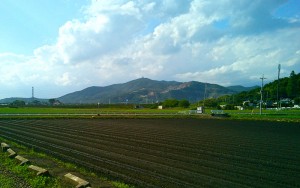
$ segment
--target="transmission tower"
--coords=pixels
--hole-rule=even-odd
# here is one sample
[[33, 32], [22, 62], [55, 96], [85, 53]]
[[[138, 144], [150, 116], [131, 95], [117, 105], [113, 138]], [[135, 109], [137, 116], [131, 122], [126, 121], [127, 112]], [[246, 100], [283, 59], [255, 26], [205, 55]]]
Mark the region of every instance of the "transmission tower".
[[32, 101], [34, 98], [34, 87], [32, 87]]

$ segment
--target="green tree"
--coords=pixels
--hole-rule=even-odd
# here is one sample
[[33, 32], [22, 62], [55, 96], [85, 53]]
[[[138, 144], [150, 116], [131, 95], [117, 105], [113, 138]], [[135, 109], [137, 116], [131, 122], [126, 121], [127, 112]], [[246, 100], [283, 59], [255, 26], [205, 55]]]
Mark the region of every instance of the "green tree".
[[33, 105], [41, 105], [41, 102], [37, 100], [35, 100], [30, 103]]
[[163, 102], [163, 106], [167, 108], [178, 107], [178, 105], [179, 101], [175, 99], [168, 99]]
[[298, 97], [294, 99], [294, 104], [299, 105], [300, 105], [300, 97]]
[[218, 105], [218, 100], [214, 98], [209, 98], [211, 99], [206, 99], [203, 101], [201, 102], [203, 103], [205, 107], [209, 107], [216, 108]]
[[55, 103], [56, 99], [49, 99], [48, 101], [50, 105], [53, 105]]
[[17, 100], [13, 101], [10, 105], [13, 107], [21, 107], [25, 106], [25, 102], [21, 100]]
[[178, 103], [178, 105], [179, 107], [188, 108], [190, 105], [189, 101], [184, 99], [185, 100], [180, 100]]
[[[297, 96], [300, 97], [300, 76], [297, 77], [299, 77], [297, 81]], [[300, 75], [300, 74], [299, 73], [299, 75]]]
[[297, 94], [297, 80], [296, 75], [294, 71], [292, 71], [288, 80], [286, 91], [288, 97], [291, 98], [295, 98]]
[[230, 104], [226, 105], [224, 109], [227, 110], [235, 110], [235, 109], [234, 105]]

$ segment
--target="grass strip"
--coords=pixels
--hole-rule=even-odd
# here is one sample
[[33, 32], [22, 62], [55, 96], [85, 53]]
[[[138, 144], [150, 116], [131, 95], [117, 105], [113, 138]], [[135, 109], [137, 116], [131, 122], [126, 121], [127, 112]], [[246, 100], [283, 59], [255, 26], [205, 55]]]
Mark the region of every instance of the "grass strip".
[[3, 188], [9, 188], [14, 187], [14, 184], [15, 180], [9, 177], [8, 177], [5, 175], [1, 173], [0, 174], [0, 187]]
[[[34, 188], [53, 188], [51, 187], [63, 188], [63, 187], [60, 183], [58, 178], [47, 176], [37, 176], [28, 170], [28, 165], [19, 166], [14, 160], [7, 157], [6, 153], [1, 153], [0, 157], [2, 166], [5, 170], [10, 172], [14, 174], [15, 176], [19, 177], [24, 180], [31, 186]], [[13, 187], [15, 186], [11, 186], [16, 184], [15, 179], [2, 174], [0, 178], [4, 181], [1, 181], [1, 186], [5, 187], [5, 186], [9, 187]]]

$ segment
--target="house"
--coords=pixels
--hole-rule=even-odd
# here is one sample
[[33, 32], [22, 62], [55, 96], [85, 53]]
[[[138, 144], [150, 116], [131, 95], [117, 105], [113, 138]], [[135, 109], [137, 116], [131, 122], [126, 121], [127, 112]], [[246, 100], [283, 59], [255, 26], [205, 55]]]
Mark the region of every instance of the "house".
[[201, 107], [197, 107], [197, 112], [195, 113], [199, 114], [203, 114], [204, 112], [204, 107], [200, 106]]
[[245, 109], [241, 106], [235, 106], [236, 109], [240, 110], [244, 110]]

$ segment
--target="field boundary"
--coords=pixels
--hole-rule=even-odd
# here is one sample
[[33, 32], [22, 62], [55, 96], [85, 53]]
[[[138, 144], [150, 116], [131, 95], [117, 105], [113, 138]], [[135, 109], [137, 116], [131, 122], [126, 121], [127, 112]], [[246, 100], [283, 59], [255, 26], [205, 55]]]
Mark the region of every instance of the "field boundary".
[[[16, 175], [21, 177], [25, 176], [24, 181], [25, 181], [34, 187], [45, 187], [70, 188], [75, 186], [85, 188], [109, 187], [122, 188], [133, 188], [133, 186], [117, 181], [113, 181], [109, 180], [105, 177], [99, 177], [95, 174], [87, 169], [83, 167], [78, 167], [74, 164], [63, 162], [62, 160], [54, 158], [50, 155], [33, 151], [33, 148], [28, 147], [28, 145], [25, 145], [11, 141], [13, 146], [3, 143], [10, 143], [10, 140], [0, 137], [1, 143], [1, 147], [5, 149], [1, 153], [1, 157], [2, 159], [1, 164], [4, 168], [6, 165], [6, 161], [10, 161], [7, 170], [11, 171], [10, 168], [24, 168], [21, 172], [17, 171], [17, 172], [12, 171]], [[20, 151], [20, 158], [23, 158], [28, 162], [24, 163], [18, 163], [16, 158], [11, 158], [8, 150], [13, 147], [17, 147], [13, 151]], [[34, 163], [42, 160], [51, 161], [57, 165], [61, 169], [54, 169], [53, 165], [48, 166], [50, 170], [43, 165]], [[93, 183], [92, 187], [90, 182], [82, 178], [87, 176]], [[73, 176], [73, 180], [68, 178], [67, 174], [71, 174], [71, 172]], [[63, 168], [65, 173], [59, 175], [57, 172], [62, 171]], [[0, 177], [5, 180], [5, 174]], [[9, 180], [13, 185], [14, 181]], [[24, 157], [22, 156], [27, 156], [30, 160]]]
[[[52, 176], [52, 175], [48, 170], [44, 168], [39, 166], [33, 165], [31, 161], [27, 159], [20, 155], [16, 155], [18, 154], [13, 150], [12, 150], [11, 146], [3, 142], [1, 144], [2, 152], [7, 153], [9, 153], [8, 158], [17, 160], [21, 162], [21, 163], [17, 164], [20, 166], [26, 166], [27, 170], [36, 172], [36, 176]], [[91, 184], [87, 181], [76, 176], [71, 174], [72, 173], [68, 173], [63, 176], [74, 181], [78, 184], [76, 187], [87, 188], [91, 188]], [[11, 157], [11, 153], [9, 150], [13, 151], [16, 156], [14, 154], [14, 157]], [[70, 185], [72, 185], [72, 182], [70, 182]]]

